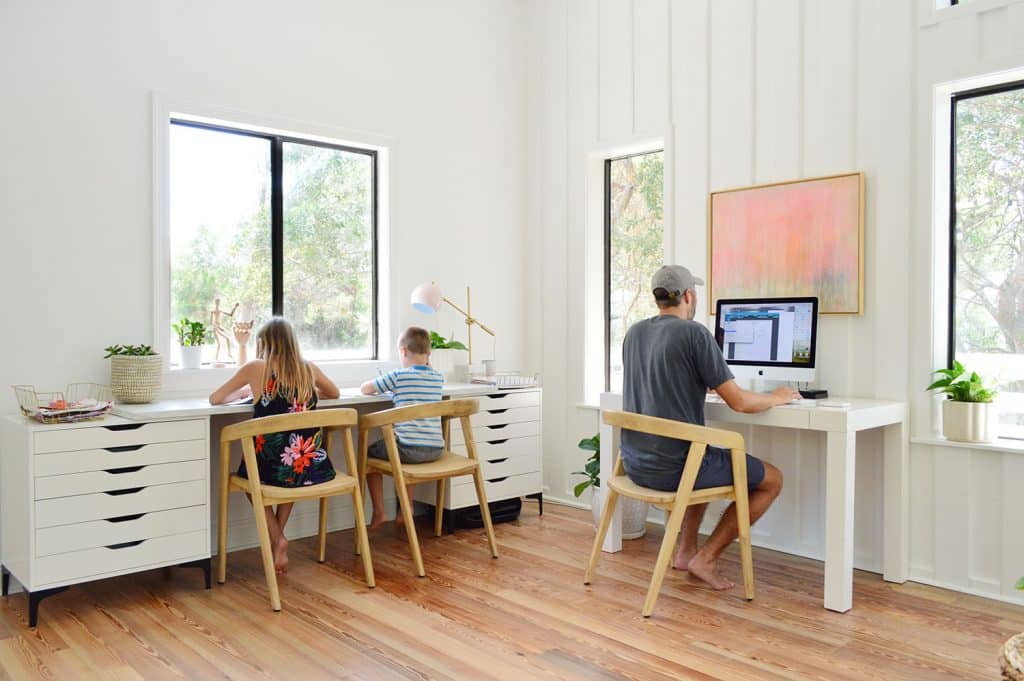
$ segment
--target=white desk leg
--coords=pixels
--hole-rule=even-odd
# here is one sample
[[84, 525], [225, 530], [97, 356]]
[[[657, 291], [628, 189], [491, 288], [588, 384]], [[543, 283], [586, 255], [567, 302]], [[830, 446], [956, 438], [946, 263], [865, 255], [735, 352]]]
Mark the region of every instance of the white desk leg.
[[[600, 427], [601, 452], [600, 461], [600, 475], [601, 485], [600, 492], [603, 500], [604, 494], [607, 487], [605, 481], [611, 478], [613, 467], [613, 452], [618, 451], [619, 441], [613, 441], [612, 435], [613, 429], [609, 426], [605, 425], [602, 420]], [[616, 508], [603, 544], [602, 550], [606, 552], [618, 552], [622, 550], [622, 506], [620, 502]], [[621, 396], [606, 393], [601, 395], [600, 405], [602, 409], [608, 409], [617, 410], [621, 409]]]
[[852, 594], [854, 499], [855, 483], [855, 431], [828, 431], [827, 436], [826, 517], [824, 607], [830, 610], [844, 612], [852, 608]]
[[884, 427], [884, 524], [883, 577], [886, 581], [902, 583], [908, 579], [909, 543], [909, 456], [907, 443], [904, 434], [904, 425], [902, 421]]

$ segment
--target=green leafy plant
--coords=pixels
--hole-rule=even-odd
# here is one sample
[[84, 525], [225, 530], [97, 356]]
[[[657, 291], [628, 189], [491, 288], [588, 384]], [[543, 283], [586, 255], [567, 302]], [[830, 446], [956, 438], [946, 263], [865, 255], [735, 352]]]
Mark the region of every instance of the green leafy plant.
[[124, 345], [118, 344], [109, 346], [105, 348], [106, 354], [104, 359], [114, 356], [152, 356], [158, 354], [148, 345]]
[[454, 339], [454, 331], [450, 340], [446, 339], [435, 331], [430, 331], [431, 350], [444, 349], [468, 350], [468, 348], [460, 342]]
[[946, 394], [950, 400], [961, 402], [986, 403], [992, 401], [996, 394], [996, 390], [985, 387], [985, 380], [976, 372], [972, 372], [967, 376], [964, 366], [958, 361], [954, 360], [952, 368], [938, 370], [934, 372], [942, 377], [931, 384], [926, 390], [934, 390]]
[[184, 316], [179, 322], [172, 324], [172, 328], [176, 334], [180, 345], [184, 347], [191, 347], [203, 345], [206, 340], [208, 335], [206, 327], [204, 323], [200, 321], [193, 321]]
[[572, 473], [575, 475], [581, 475], [586, 476], [586, 479], [576, 485], [573, 491], [575, 497], [579, 498], [588, 487], [600, 488], [600, 482], [599, 476], [600, 472], [600, 434], [596, 434], [589, 438], [581, 439], [578, 445], [579, 449], [592, 452], [591, 456], [587, 459], [583, 471], [577, 471]]
[[1015, 588], [1019, 590], [1024, 590], [1024, 577], [1020, 577], [1016, 583]]

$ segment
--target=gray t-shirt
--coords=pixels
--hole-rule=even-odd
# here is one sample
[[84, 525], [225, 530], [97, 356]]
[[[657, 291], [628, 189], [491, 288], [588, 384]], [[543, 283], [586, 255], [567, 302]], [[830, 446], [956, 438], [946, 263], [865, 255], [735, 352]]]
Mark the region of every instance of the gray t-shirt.
[[[623, 344], [623, 407], [625, 411], [680, 421], [704, 426], [704, 407], [707, 388], [715, 388], [734, 377], [709, 329], [699, 323], [668, 315], [661, 315], [637, 322], [628, 331]], [[628, 474], [658, 474], [679, 472], [683, 467], [689, 443], [678, 440], [623, 430], [621, 444], [623, 464]]]

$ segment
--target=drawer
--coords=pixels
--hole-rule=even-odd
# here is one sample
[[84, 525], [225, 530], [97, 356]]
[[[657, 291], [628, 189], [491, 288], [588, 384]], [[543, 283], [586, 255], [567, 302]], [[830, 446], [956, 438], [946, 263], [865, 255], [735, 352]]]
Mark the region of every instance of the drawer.
[[[475, 427], [506, 424], [520, 422], [541, 421], [540, 407], [533, 407], [523, 407], [479, 412], [470, 416], [471, 424]], [[453, 427], [461, 427], [461, 420], [453, 419], [451, 423]]]
[[[501, 458], [494, 460], [485, 460], [481, 462], [481, 471], [485, 480], [495, 480], [540, 471], [541, 467], [539, 452], [535, 452], [533, 456], [506, 458]], [[473, 480], [471, 476], [459, 476], [452, 479], [452, 486], [473, 485]]]
[[36, 501], [35, 506], [36, 527], [41, 528], [170, 509], [207, 504], [208, 482], [204, 479], [194, 481], [127, 489]]
[[[495, 442], [512, 438], [522, 438], [540, 435], [540, 421], [531, 421], [529, 422], [513, 423], [505, 425], [486, 426], [474, 427], [473, 432], [474, 441], [478, 444], [486, 442]], [[452, 446], [459, 445], [464, 445], [464, 441], [461, 428], [453, 425], [450, 433]]]
[[206, 479], [209, 467], [205, 460], [190, 461], [109, 469], [105, 470], [35, 478], [35, 498], [39, 500], [101, 492]]
[[209, 527], [208, 510], [205, 505], [192, 507], [138, 514], [121, 518], [86, 522], [41, 529], [36, 531], [35, 556], [47, 556], [93, 548], [202, 530]]
[[[541, 452], [541, 438], [537, 436], [521, 438], [514, 438], [489, 442], [476, 442], [477, 457], [482, 461], [491, 461], [503, 458], [518, 458], [539, 459]], [[460, 441], [454, 441], [452, 445], [452, 451], [466, 456], [466, 446]]]
[[523, 392], [515, 392], [509, 391], [478, 397], [481, 412], [499, 409], [508, 409], [524, 407], [538, 407], [541, 403], [541, 393], [537, 391]]
[[54, 453], [36, 457], [33, 462], [36, 476], [62, 475], [66, 474], [138, 466], [193, 460], [206, 460], [209, 455], [209, 444], [204, 440], [187, 441], [127, 446]]
[[[485, 481], [484, 486], [488, 502], [517, 497], [542, 491], [541, 473], [538, 471], [529, 473]], [[449, 496], [450, 501], [445, 503], [447, 508], [459, 508], [478, 505], [474, 485], [457, 484], [452, 486]]]
[[172, 564], [210, 556], [208, 529], [197, 531], [150, 539], [124, 546], [98, 547], [34, 559], [33, 574], [34, 589], [49, 584], [125, 571]]
[[175, 421], [116, 425], [110, 426], [94, 425], [71, 429], [48, 431], [37, 431], [34, 436], [34, 451], [38, 454], [55, 452], [84, 450], [200, 439], [206, 439], [206, 422], [203, 418], [186, 421]]

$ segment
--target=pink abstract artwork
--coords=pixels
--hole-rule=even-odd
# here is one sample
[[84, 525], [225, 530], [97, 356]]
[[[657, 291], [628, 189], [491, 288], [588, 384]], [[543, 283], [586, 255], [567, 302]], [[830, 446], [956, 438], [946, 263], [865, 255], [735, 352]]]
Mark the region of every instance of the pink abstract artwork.
[[711, 198], [710, 253], [710, 309], [719, 298], [742, 298], [818, 296], [820, 313], [861, 313], [862, 244], [861, 240], [862, 174], [856, 174], [713, 193]]

